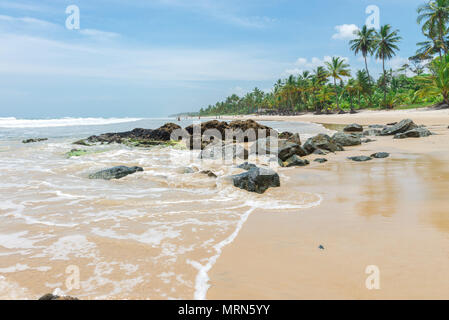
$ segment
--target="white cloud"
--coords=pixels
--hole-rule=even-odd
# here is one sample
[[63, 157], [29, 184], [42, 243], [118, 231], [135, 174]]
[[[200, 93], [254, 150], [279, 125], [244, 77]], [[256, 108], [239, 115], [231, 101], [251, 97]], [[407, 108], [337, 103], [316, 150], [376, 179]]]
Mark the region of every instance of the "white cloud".
[[359, 28], [359, 27], [354, 24], [342, 24], [344, 25], [339, 25], [335, 26], [335, 30], [338, 31], [332, 37], [332, 39], [339, 40], [351, 40], [355, 38], [354, 32], [360, 29]]
[[83, 35], [96, 38], [105, 39], [109, 39], [116, 38], [120, 36], [120, 34], [112, 32], [108, 32], [94, 29], [81, 29], [80, 32]]

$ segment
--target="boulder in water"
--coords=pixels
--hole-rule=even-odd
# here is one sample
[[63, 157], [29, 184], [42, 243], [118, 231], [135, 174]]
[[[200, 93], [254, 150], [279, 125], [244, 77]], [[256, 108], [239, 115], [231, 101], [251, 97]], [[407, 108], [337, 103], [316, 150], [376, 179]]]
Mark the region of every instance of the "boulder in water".
[[280, 187], [280, 179], [278, 174], [274, 171], [270, 169], [255, 167], [241, 174], [232, 176], [233, 185], [238, 188], [257, 193], [262, 194], [268, 189], [272, 187]]
[[337, 144], [341, 145], [342, 146], [354, 146], [359, 145], [362, 143], [360, 137], [357, 135], [353, 134], [349, 134], [338, 132], [333, 135], [332, 140], [333, 141]]
[[286, 160], [284, 165], [287, 167], [308, 166], [306, 165], [309, 165], [309, 161], [308, 160], [304, 160], [300, 158], [296, 155], [294, 155], [292, 156]]
[[314, 152], [315, 150], [319, 149], [326, 150], [332, 152], [340, 151], [344, 151], [343, 147], [333, 141], [332, 140], [328, 135], [324, 134], [319, 134], [316, 136], [308, 139], [303, 146], [304, 149], [310, 154]]
[[348, 157], [348, 159], [353, 161], [360, 162], [364, 162], [372, 160], [372, 158], [367, 156], [355, 156], [353, 157]]
[[119, 166], [103, 170], [90, 175], [89, 174], [89, 179], [102, 179], [107, 180], [116, 179], [120, 179], [128, 175], [144, 171], [143, 168], [135, 166], [133, 167]]
[[343, 129], [343, 131], [348, 132], [363, 132], [363, 127], [361, 125], [357, 124], [351, 124], [347, 126]]
[[401, 133], [403, 133], [409, 131], [418, 127], [411, 119], [404, 119], [398, 123], [386, 127], [381, 131], [379, 135], [384, 136], [391, 135], [395, 135]]
[[383, 152], [377, 152], [379, 153], [375, 153], [370, 156], [373, 158], [380, 159], [384, 158], [388, 158], [390, 155], [389, 153]]
[[432, 136], [431, 135], [433, 134], [426, 128], [423, 127], [419, 127], [405, 132], [403, 133], [399, 133], [394, 136], [394, 139], [416, 138]]

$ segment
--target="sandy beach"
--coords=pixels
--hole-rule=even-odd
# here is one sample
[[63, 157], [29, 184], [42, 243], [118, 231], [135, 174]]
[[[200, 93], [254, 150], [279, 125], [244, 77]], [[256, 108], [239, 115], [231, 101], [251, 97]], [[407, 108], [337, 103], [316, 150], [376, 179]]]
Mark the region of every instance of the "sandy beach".
[[[395, 140], [390, 137], [375, 137], [376, 141], [356, 147], [348, 147], [345, 152], [326, 156], [329, 161], [324, 164], [314, 163], [304, 168], [280, 169], [288, 177], [279, 190], [267, 192], [289, 192], [299, 186], [299, 190], [320, 194], [324, 199], [320, 206], [299, 211], [280, 212], [268, 209], [256, 209], [251, 215], [234, 242], [224, 249], [222, 255], [210, 272], [210, 286], [207, 299], [449, 299], [449, 211], [448, 207], [449, 175], [449, 111], [408, 110], [398, 111], [363, 112], [355, 115], [309, 115], [293, 117], [255, 117], [256, 120], [269, 120], [308, 121], [325, 124], [385, 124], [409, 118], [420, 124], [426, 125], [435, 135], [427, 138]], [[378, 159], [365, 163], [357, 163], [347, 160], [348, 155], [369, 155], [375, 152], [388, 152], [392, 155], [387, 159]], [[380, 289], [367, 290], [367, 266], [376, 266], [379, 270]], [[310, 161], [319, 156], [309, 156]]]

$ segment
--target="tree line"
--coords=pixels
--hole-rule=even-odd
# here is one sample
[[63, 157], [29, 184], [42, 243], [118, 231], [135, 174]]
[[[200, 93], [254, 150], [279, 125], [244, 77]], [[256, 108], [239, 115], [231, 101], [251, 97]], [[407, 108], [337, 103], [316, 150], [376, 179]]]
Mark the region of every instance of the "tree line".
[[[257, 88], [242, 97], [234, 94], [221, 101], [200, 110], [199, 115], [248, 114], [254, 113], [279, 114], [295, 114], [303, 112], [328, 113], [339, 113], [354, 112], [366, 108], [390, 109], [400, 107], [412, 107], [427, 106], [442, 103], [449, 105], [449, 0], [434, 0], [426, 2], [417, 9], [417, 21], [426, 40], [418, 43], [416, 54], [408, 59], [407, 63], [395, 70], [386, 68], [386, 62], [394, 58], [399, 50], [399, 44], [402, 39], [397, 29], [388, 24], [381, 26], [379, 30], [370, 29], [366, 26], [354, 32], [354, 39], [349, 42], [349, 46], [355, 55], [361, 55], [364, 60], [365, 68], [352, 74], [349, 64], [342, 57], [333, 57], [322, 65], [311, 71], [304, 71], [298, 75], [291, 75], [287, 78], [277, 80], [271, 92], [264, 92]], [[382, 73], [376, 80], [371, 74], [367, 64], [369, 56], [382, 62]]]

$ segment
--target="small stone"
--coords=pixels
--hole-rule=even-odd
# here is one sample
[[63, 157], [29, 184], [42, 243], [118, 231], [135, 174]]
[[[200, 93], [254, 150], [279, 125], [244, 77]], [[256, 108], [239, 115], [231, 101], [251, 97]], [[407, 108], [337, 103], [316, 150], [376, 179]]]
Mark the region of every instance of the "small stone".
[[379, 153], [375, 153], [370, 156], [373, 158], [380, 159], [384, 158], [388, 158], [390, 155], [389, 153], [383, 152], [377, 152]]
[[364, 162], [372, 160], [372, 158], [367, 156], [355, 156], [353, 157], [348, 157], [348, 159], [353, 161], [360, 162]]
[[318, 158], [313, 161], [320, 163], [324, 163], [328, 161], [327, 159], [323, 158]]

